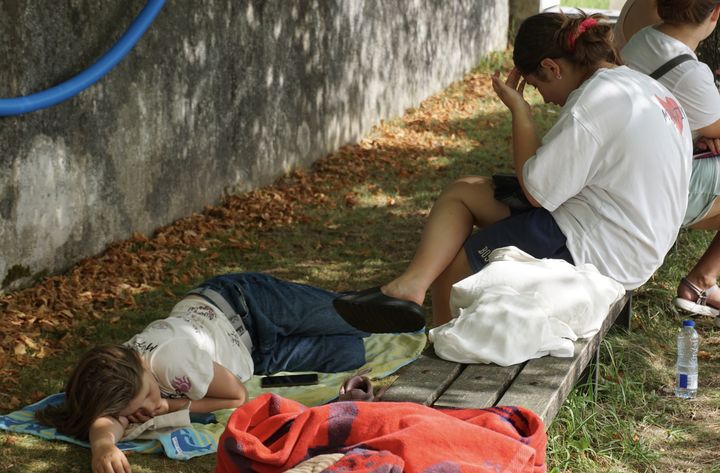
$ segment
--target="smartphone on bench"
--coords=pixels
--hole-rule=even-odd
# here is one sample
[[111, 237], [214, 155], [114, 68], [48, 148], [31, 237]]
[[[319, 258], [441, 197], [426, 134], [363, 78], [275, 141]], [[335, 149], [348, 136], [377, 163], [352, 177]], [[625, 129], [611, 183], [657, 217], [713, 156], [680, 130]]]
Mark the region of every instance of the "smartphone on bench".
[[317, 373], [309, 373], [307, 374], [279, 375], [273, 376], [268, 376], [261, 378], [261, 387], [264, 388], [279, 387], [298, 386], [319, 384]]

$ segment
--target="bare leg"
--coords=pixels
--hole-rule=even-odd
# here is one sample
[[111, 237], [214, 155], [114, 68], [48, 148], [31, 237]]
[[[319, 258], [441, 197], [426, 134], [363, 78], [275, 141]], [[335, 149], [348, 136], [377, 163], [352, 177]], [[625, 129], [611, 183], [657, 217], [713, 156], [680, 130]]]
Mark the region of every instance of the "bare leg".
[[494, 199], [492, 179], [487, 177], [466, 177], [456, 181], [446, 188], [434, 204], [424, 229], [420, 244], [412, 260], [404, 273], [383, 287], [382, 292], [386, 295], [422, 304], [427, 290], [436, 278], [453, 264], [462, 248], [463, 243], [470, 234], [475, 224], [484, 227], [509, 216], [511, 212], [506, 205]]
[[433, 326], [436, 327], [450, 321], [451, 317], [449, 302], [451, 289], [453, 284], [469, 276], [473, 273], [464, 250], [460, 249], [453, 261], [435, 280], [432, 284], [431, 289], [433, 320]]
[[[687, 279], [692, 283], [704, 290], [715, 284], [720, 273], [720, 233], [716, 233], [708, 248], [688, 274]], [[716, 199], [711, 209], [706, 217], [690, 227], [694, 229], [707, 230], [716, 230], [720, 229], [720, 199]], [[696, 295], [691, 289], [680, 283], [677, 290], [678, 297], [694, 301]], [[714, 294], [708, 301], [712, 307], [720, 308], [720, 294]]]

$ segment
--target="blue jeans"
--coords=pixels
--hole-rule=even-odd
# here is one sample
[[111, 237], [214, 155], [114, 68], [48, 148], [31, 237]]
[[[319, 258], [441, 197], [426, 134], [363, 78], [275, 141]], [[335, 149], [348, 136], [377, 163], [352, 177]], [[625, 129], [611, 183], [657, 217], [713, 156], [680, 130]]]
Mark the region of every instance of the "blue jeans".
[[236, 273], [217, 276], [201, 283], [199, 287], [209, 287], [222, 295], [234, 310], [241, 315], [253, 342], [253, 358], [256, 374], [264, 374], [282, 371], [306, 371], [335, 372], [352, 370], [365, 364], [365, 350], [362, 338], [369, 335], [350, 326], [333, 310], [332, 301], [339, 294], [315, 287], [285, 281], [260, 273]]

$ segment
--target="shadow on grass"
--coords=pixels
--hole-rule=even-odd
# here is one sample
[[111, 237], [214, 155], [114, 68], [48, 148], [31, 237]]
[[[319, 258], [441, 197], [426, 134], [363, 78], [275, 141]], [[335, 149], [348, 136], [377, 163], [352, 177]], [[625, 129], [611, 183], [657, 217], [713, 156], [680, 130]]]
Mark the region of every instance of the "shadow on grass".
[[678, 281], [694, 263], [700, 249], [704, 248], [713, 236], [707, 232], [682, 231], [676, 245], [667, 257], [664, 265], [649, 282], [635, 293], [633, 308], [633, 329], [631, 333], [617, 332], [607, 337], [601, 353], [600, 384], [596, 399], [578, 389], [569, 397], [549, 431], [549, 463], [559, 471], [587, 472], [604, 471], [717, 471], [720, 463], [716, 447], [720, 438], [720, 420], [716, 417], [720, 407], [720, 349], [720, 335], [709, 318], [696, 318], [697, 327], [701, 337], [700, 378], [698, 399], [690, 401], [674, 398], [675, 336], [686, 314], [679, 314], [672, 303]]
[[[314, 168], [326, 181], [327, 198], [305, 208], [297, 223], [260, 230], [249, 221], [245, 226], [241, 221], [228, 232], [219, 231], [209, 236], [202, 248], [195, 248], [187, 259], [176, 264], [181, 268], [200, 266], [201, 274], [179, 284], [168, 281], [161, 287], [136, 299], [137, 309], [116, 312], [106, 319], [81, 322], [73, 327], [82, 343], [67, 347], [62, 354], [21, 370], [22, 376], [14, 394], [30, 403], [38, 395], [46, 395], [61, 389], [69, 365], [90, 345], [125, 341], [153, 319], [164, 317], [185, 291], [205, 277], [225, 272], [262, 271], [283, 278], [311, 284], [333, 290], [355, 289], [382, 284], [402, 271], [412, 256], [430, 207], [441, 190], [456, 178], [466, 175], [486, 175], [511, 169], [509, 116], [492, 98], [479, 95], [487, 76], [454, 85], [438, 101], [457, 102], [470, 91], [469, 101], [479, 109], [472, 113], [434, 113], [420, 106], [420, 112], [411, 112], [393, 128], [394, 138], [380, 130], [368, 139], [378, 142], [369, 148], [358, 145], [349, 148], [358, 152], [347, 157], [347, 164], [356, 157], [363, 160], [362, 173], [354, 178], [332, 173], [344, 163], [321, 161]], [[82, 448], [38, 440], [30, 437], [0, 434], [0, 464], [13, 466], [18, 471], [40, 473], [47, 471], [86, 471], [90, 453]], [[168, 460], [156, 455], [132, 455], [133, 471], [213, 471], [214, 456], [201, 457], [187, 463]], [[563, 445], [577, 444], [574, 453], [583, 447], [584, 433], [590, 436], [590, 442], [603, 441], [599, 426], [594, 430], [557, 433]], [[540, 132], [548, 128], [556, 116], [553, 107], [539, 107]], [[249, 247], [237, 248], [228, 243], [234, 231], [242, 231]], [[572, 406], [572, 414], [584, 426], [592, 415]], [[622, 458], [614, 449], [625, 447], [612, 444], [606, 458]], [[622, 433], [632, 436], [633, 424], [623, 425]], [[632, 404], [631, 409], [643, 410], [649, 405]], [[619, 423], [608, 422], [617, 431]], [[284, 185], [295, 185], [287, 178]], [[398, 138], [403, 132], [411, 137]], [[638, 458], [630, 462], [643, 464]]]
[[[210, 235], [204, 247], [192, 250], [187, 260], [175, 263], [180, 269], [200, 265], [202, 277], [173, 284], [169, 281], [151, 292], [136, 296], [136, 307], [131, 310], [119, 310], [100, 320], [76, 321], [72, 327], [75, 343], [64, 348], [62, 354], [44, 359], [33, 365], [19, 367], [20, 379], [11, 390], [25, 405], [61, 390], [71, 364], [90, 346], [105, 343], [122, 343], [152, 320], [164, 317], [184, 292], [205, 277], [225, 272], [262, 271], [287, 279], [308, 283], [330, 289], [352, 289], [381, 283], [402, 271], [414, 252], [427, 212], [442, 188], [460, 175], [489, 173], [496, 169], [509, 167], [509, 143], [504, 136], [499, 140], [493, 127], [508, 131], [508, 115], [503, 111], [476, 114], [469, 118], [458, 119], [449, 114], [445, 120], [435, 121], [422, 133], [430, 133], [432, 137], [424, 136], [389, 144], [379, 135], [377, 148], [360, 152], [365, 160], [363, 176], [342, 186], [328, 185], [329, 196], [324, 202], [302, 209], [305, 215], [301, 222], [263, 230], [239, 224], [249, 244], [249, 248], [239, 249], [226, 244], [234, 235], [225, 231]], [[48, 471], [88, 471], [89, 451], [84, 448], [0, 432], [0, 464], [12, 466], [9, 471], [41, 473]], [[202, 457], [186, 463], [168, 460], [160, 456], [134, 454], [130, 459], [134, 471], [213, 471], [214, 456]], [[336, 177], [324, 170], [321, 162], [317, 169], [330, 184]], [[418, 123], [399, 127], [405, 133], [417, 133]], [[447, 144], [455, 139], [458, 145]]]

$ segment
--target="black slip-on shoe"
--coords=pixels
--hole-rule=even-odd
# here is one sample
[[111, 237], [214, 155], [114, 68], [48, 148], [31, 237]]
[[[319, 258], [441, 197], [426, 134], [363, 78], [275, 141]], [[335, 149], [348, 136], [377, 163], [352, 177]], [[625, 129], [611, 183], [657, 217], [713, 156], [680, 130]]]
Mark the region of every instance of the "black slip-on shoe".
[[379, 286], [367, 290], [341, 295], [333, 300], [333, 307], [346, 322], [357, 329], [370, 333], [385, 333], [414, 332], [422, 329], [425, 325], [424, 311], [421, 306], [413, 302], [388, 296], [382, 293]]

